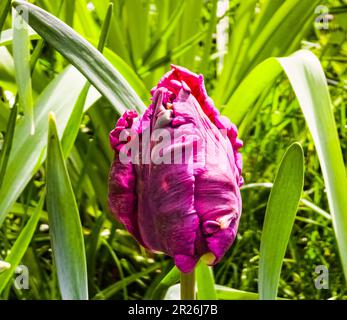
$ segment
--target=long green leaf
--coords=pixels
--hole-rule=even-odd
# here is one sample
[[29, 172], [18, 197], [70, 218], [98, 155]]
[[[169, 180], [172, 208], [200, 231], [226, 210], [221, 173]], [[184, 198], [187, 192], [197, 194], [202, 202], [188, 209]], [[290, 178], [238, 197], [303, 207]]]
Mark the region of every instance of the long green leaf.
[[4, 178], [10, 154], [12, 147], [13, 140], [16, 123], [17, 117], [17, 105], [15, 105], [11, 110], [10, 116], [7, 124], [5, 140], [2, 147], [0, 155], [0, 188], [1, 188]]
[[13, 25], [13, 54], [15, 70], [15, 76], [18, 89], [19, 102], [24, 111], [25, 117], [30, 123], [30, 134], [34, 134], [35, 130], [35, 127], [33, 111], [33, 101], [31, 77], [30, 58], [30, 44], [28, 26], [24, 20], [22, 15], [25, 15], [25, 12], [19, 12], [13, 9], [12, 21]]
[[112, 19], [113, 9], [113, 4], [111, 1], [106, 12], [106, 14], [103, 22], [102, 27], [100, 34], [99, 41], [97, 49], [102, 53], [106, 43], [106, 41], [107, 41], [110, 29], [110, 24]]
[[127, 36], [131, 48], [130, 53], [135, 66], [142, 55], [146, 47], [146, 43], [148, 36], [148, 18], [149, 2], [140, 0], [133, 0], [131, 1], [124, 1], [124, 13], [126, 14], [128, 22], [127, 29]]
[[1, 294], [11, 279], [16, 268], [19, 264], [25, 253], [28, 247], [36, 229], [38, 222], [39, 221], [45, 198], [45, 191], [42, 195], [40, 200], [37, 206], [29, 220], [23, 229], [12, 247], [10, 252], [6, 258], [6, 262], [7, 262], [12, 266], [7, 270], [0, 274], [0, 294]]
[[2, 0], [0, 4], [0, 38], [2, 34], [2, 29], [4, 25], [7, 15], [10, 9], [11, 4], [11, 0]]
[[[9, 210], [24, 189], [27, 184], [38, 169], [45, 160], [45, 150], [47, 141], [46, 137], [48, 129], [47, 117], [50, 111], [54, 111], [57, 118], [59, 134], [63, 134], [75, 102], [85, 83], [84, 77], [73, 67], [68, 67], [65, 71], [52, 81], [42, 93], [36, 102], [34, 110], [36, 127], [35, 135], [28, 135], [29, 129], [28, 123], [24, 121], [19, 121], [16, 128], [13, 140], [13, 144], [2, 186], [0, 190], [0, 226], [1, 226]], [[96, 92], [91, 90], [87, 100], [87, 105], [91, 105], [99, 96]]]
[[269, 58], [254, 68], [242, 82], [232, 96], [222, 111], [223, 114], [227, 116], [238, 126], [247, 113], [250, 108], [254, 105], [256, 101], [266, 88], [268, 88], [283, 71], [283, 70], [275, 58]]
[[[143, 82], [133, 69], [119, 56], [107, 47], [103, 49], [103, 53], [107, 60], [118, 70], [131, 86], [143, 101], [149, 100], [150, 91], [146, 88]], [[87, 38], [91, 43], [96, 46], [97, 45], [97, 41]]]
[[11, 111], [8, 107], [4, 102], [0, 101], [0, 131], [2, 131], [6, 132], [7, 131], [6, 129], [8, 125], [8, 121], [10, 116]]
[[[11, 44], [13, 40], [13, 29], [9, 29], [2, 31], [0, 38], [0, 46], [6, 46]], [[32, 40], [39, 39], [39, 36], [33, 29], [29, 28], [29, 39]]]
[[211, 49], [212, 45], [213, 34], [214, 34], [216, 30], [217, 18], [217, 14], [218, 0], [213, 0], [212, 3], [211, 13], [210, 16], [211, 16], [208, 29], [205, 40], [204, 52], [203, 53], [200, 65], [200, 71], [203, 75], [207, 71], [207, 67], [210, 60]]
[[135, 92], [123, 77], [99, 51], [67, 25], [52, 15], [36, 6], [22, 1], [13, 1], [14, 8], [20, 6], [28, 9], [28, 22], [32, 28], [54, 47], [68, 60], [106, 97], [117, 112], [122, 113], [127, 109], [134, 109], [142, 112], [146, 107]]
[[[83, 116], [84, 107], [88, 94], [90, 86], [90, 82], [86, 82], [74, 106], [73, 110], [62, 139], [62, 145], [64, 156], [67, 157], [73, 146], [78, 133]], [[103, 51], [109, 32], [110, 23], [112, 16], [113, 5], [114, 4], [110, 3], [104, 20], [99, 40], [98, 49], [101, 53]]]
[[90, 87], [90, 83], [88, 81], [84, 86], [74, 105], [72, 112], [67, 124], [61, 141], [63, 150], [64, 156], [67, 157], [72, 149], [80, 128], [80, 124], [82, 120], [84, 108]]
[[159, 67], [169, 63], [171, 60], [176, 59], [181, 56], [188, 51], [189, 51], [203, 38], [206, 31], [206, 29], [200, 32], [199, 32], [178, 46], [173, 49], [173, 50], [168, 52], [165, 56], [161, 57], [145, 66], [144, 66], [138, 70], [138, 74], [142, 77], [146, 76], [152, 71]]
[[[203, 7], [204, 0], [190, 0], [188, 1], [184, 1], [188, 3], [187, 4], [184, 11], [179, 23], [177, 42], [176, 42], [175, 46], [185, 42], [189, 39], [195, 34], [199, 33], [201, 29], [200, 20], [201, 14]], [[194, 67], [197, 45], [194, 44], [186, 51], [181, 55], [179, 59], [173, 61], [173, 62], [184, 66], [191, 69]], [[179, 5], [176, 0], [174, 5]]]
[[208, 266], [207, 265], [203, 260], [200, 260], [197, 266], [196, 271], [197, 290], [197, 296], [198, 300], [217, 300], [217, 296], [216, 295], [214, 278], [212, 268]]
[[266, 211], [260, 246], [259, 279], [259, 291], [260, 299], [276, 299], [281, 268], [286, 249], [294, 222], [303, 186], [304, 166], [303, 152], [301, 147], [298, 143], [294, 143], [287, 150], [282, 160], [275, 179], [269, 198]]
[[[307, 1], [295, 0], [285, 0], [279, 6], [277, 2], [273, 3], [274, 8], [269, 11], [269, 7], [264, 7], [265, 12], [259, 16], [259, 20], [255, 22], [255, 28], [251, 27], [252, 31], [249, 36], [241, 39], [243, 43], [241, 52], [238, 56], [235, 66], [226, 61], [226, 72], [222, 72], [220, 84], [216, 86], [216, 94], [214, 95], [218, 104], [225, 104], [242, 81], [252, 70], [257, 65], [268, 58], [280, 55], [286, 55], [299, 48], [299, 45], [303, 35], [302, 31], [308, 32], [307, 26], [311, 23], [314, 17], [314, 9], [319, 2], [318, 0]], [[271, 19], [265, 20], [263, 17], [268, 15], [271, 11]], [[244, 20], [236, 20], [236, 25], [244, 23]], [[234, 54], [229, 49], [229, 56]], [[250, 1], [244, 1], [245, 4]], [[229, 76], [230, 69], [232, 71]]]
[[182, 0], [181, 1], [177, 6], [172, 14], [172, 19], [168, 20], [166, 25], [164, 26], [162, 30], [158, 30], [158, 34], [153, 43], [146, 51], [143, 56], [141, 65], [146, 65], [147, 63], [160, 47], [161, 44], [168, 40], [168, 39], [172, 33], [175, 29], [179, 20], [183, 13], [186, 5], [186, 1]]
[[131, 275], [118, 282], [107, 287], [95, 295], [92, 299], [95, 300], [100, 300], [107, 299], [111, 298], [114, 294], [123, 289], [124, 285], [127, 285], [147, 275], [157, 269], [161, 267], [161, 263], [156, 263], [141, 271], [139, 272]]
[[179, 270], [175, 265], [166, 275], [160, 282], [157, 286], [153, 291], [151, 298], [153, 300], [160, 300], [164, 298], [166, 293], [169, 288], [175, 284], [180, 281], [180, 272]]
[[[216, 285], [216, 290], [218, 299], [223, 300], [258, 300], [259, 298], [259, 294], [257, 293], [240, 290], [235, 289], [219, 285]], [[279, 300], [285, 300], [287, 299], [281, 298], [276, 298]]]
[[250, 26], [250, 22], [255, 13], [255, 7], [258, 0], [253, 0], [249, 1], [242, 1], [239, 7], [236, 12], [235, 21], [236, 21], [231, 37], [228, 47], [228, 52], [225, 58], [225, 61], [221, 75], [213, 97], [216, 101], [217, 104], [221, 103], [225, 94], [227, 86], [231, 85], [230, 84], [230, 78], [232, 73], [235, 73], [235, 70], [240, 68], [243, 62], [243, 54], [241, 54], [242, 46], [245, 46], [245, 39], [247, 38]]
[[313, 138], [317, 151], [325, 183], [334, 228], [345, 277], [347, 280], [347, 199], [346, 195], [347, 185], [346, 172], [342, 154], [327, 83], [325, 75], [318, 59], [310, 51], [302, 50], [287, 58], [282, 58], [278, 59], [286, 73], [296, 94], [301, 108]]
[[216, 285], [216, 290], [218, 299], [223, 300], [258, 300], [260, 296], [256, 293], [244, 291], [226, 287], [224, 286]]
[[112, 64], [123, 76], [128, 82], [131, 86], [136, 92], [143, 101], [149, 100], [150, 91], [146, 88], [143, 82], [140, 78], [130, 66], [120, 57], [108, 48], [104, 48], [104, 55]]
[[[314, 9], [320, 1], [318, 0], [305, 1], [295, 0], [288, 0], [283, 2], [283, 3], [268, 21], [268, 23], [255, 32], [253, 34], [250, 40], [251, 44], [246, 56], [247, 62], [245, 62], [240, 74], [242, 78], [244, 73], [248, 73], [251, 68], [270, 56], [284, 55], [288, 54], [288, 48], [292, 47], [293, 43], [299, 44], [296, 40], [303, 29], [308, 20], [312, 22], [314, 15]], [[237, 78], [235, 78], [236, 84], [237, 82]]]
[[87, 269], [84, 242], [81, 224], [77, 205], [68, 173], [59, 139], [54, 116], [51, 114], [49, 118], [49, 124], [47, 154], [47, 177], [46, 181], [47, 189], [47, 207], [50, 229], [50, 233], [54, 259], [57, 271], [60, 290], [63, 299], [70, 300], [84, 300], [88, 299]]

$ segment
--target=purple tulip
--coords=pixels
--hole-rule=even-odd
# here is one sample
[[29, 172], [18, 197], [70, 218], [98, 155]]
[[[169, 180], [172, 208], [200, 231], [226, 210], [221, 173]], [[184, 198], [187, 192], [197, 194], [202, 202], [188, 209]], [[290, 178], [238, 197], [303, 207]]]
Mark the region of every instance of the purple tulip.
[[202, 75], [197, 75], [182, 67], [172, 66], [172, 70], [163, 76], [156, 87], [152, 89], [152, 103], [142, 116], [138, 117], [135, 111], [127, 111], [118, 121], [115, 128], [110, 134], [110, 141], [115, 153], [115, 158], [111, 168], [109, 179], [109, 204], [112, 212], [142, 246], [152, 251], [160, 251], [172, 256], [177, 267], [183, 272], [191, 272], [201, 256], [209, 253], [211, 265], [219, 262], [234, 240], [236, 235], [241, 212], [241, 197], [239, 187], [244, 183], [241, 175], [242, 159], [238, 150], [243, 144], [237, 137], [237, 128], [225, 117], [220, 115], [211, 98], [207, 95]]

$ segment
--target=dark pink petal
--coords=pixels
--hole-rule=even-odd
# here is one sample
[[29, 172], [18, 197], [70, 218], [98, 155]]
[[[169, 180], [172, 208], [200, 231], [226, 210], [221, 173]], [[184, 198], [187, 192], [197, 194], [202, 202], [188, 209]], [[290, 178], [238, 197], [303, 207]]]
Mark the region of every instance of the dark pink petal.
[[144, 246], [145, 246], [139, 231], [136, 186], [136, 180], [133, 164], [122, 164], [116, 154], [115, 160], [112, 165], [109, 177], [109, 191], [108, 200], [111, 211], [118, 220], [123, 223], [128, 231]]
[[[238, 150], [242, 147], [242, 141], [237, 138], [237, 127], [231, 123], [229, 119], [221, 115], [206, 92], [202, 75], [197, 75], [182, 67], [172, 66], [172, 70], [163, 76], [156, 87], [152, 89], [152, 103], [140, 119], [131, 111], [124, 114], [110, 136], [111, 145], [116, 151], [116, 157], [123, 152], [127, 140], [134, 144], [137, 137], [141, 144], [136, 154], [140, 160], [147, 159], [151, 161], [125, 164], [115, 160], [111, 169], [109, 201], [112, 211], [141, 244], [154, 251], [161, 251], [173, 257], [176, 265], [182, 272], [190, 272], [195, 266], [200, 257], [206, 253], [213, 254], [212, 264], [219, 261], [234, 241], [241, 213], [241, 197], [239, 187], [244, 182], [241, 175], [242, 165], [242, 158]], [[164, 137], [157, 139], [164, 128], [168, 143], [163, 145]], [[161, 163], [164, 158], [168, 163]]]

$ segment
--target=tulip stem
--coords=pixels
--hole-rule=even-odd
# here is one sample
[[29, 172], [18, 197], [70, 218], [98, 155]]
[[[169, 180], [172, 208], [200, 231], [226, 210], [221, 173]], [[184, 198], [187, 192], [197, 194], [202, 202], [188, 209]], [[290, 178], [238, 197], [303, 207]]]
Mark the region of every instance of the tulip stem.
[[189, 273], [185, 273], [181, 272], [181, 300], [195, 300], [195, 270], [194, 270]]

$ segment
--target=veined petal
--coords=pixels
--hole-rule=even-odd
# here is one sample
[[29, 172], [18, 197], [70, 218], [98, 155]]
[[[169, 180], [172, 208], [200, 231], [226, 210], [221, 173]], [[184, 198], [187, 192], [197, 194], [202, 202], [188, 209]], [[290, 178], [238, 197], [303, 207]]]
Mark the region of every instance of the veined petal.
[[[156, 87], [152, 89], [152, 103], [140, 119], [136, 119], [136, 115], [128, 112], [119, 120], [115, 129], [111, 134], [111, 144], [116, 151], [116, 156], [121, 154], [126, 140], [131, 140], [130, 145], [136, 140], [133, 134], [138, 134], [140, 143], [138, 154], [142, 162], [126, 164], [115, 161], [110, 174], [110, 206], [118, 218], [142, 245], [154, 251], [161, 251], [173, 257], [176, 265], [182, 272], [190, 272], [201, 256], [210, 253], [210, 264], [218, 263], [234, 241], [241, 213], [241, 197], [239, 187], [243, 182], [241, 174], [242, 158], [238, 150], [242, 145], [242, 141], [237, 138], [237, 128], [225, 117], [221, 115], [206, 92], [202, 75], [197, 75], [182, 67], [172, 66], [172, 70], [163, 76]], [[124, 129], [128, 130], [125, 138], [120, 136]]]

